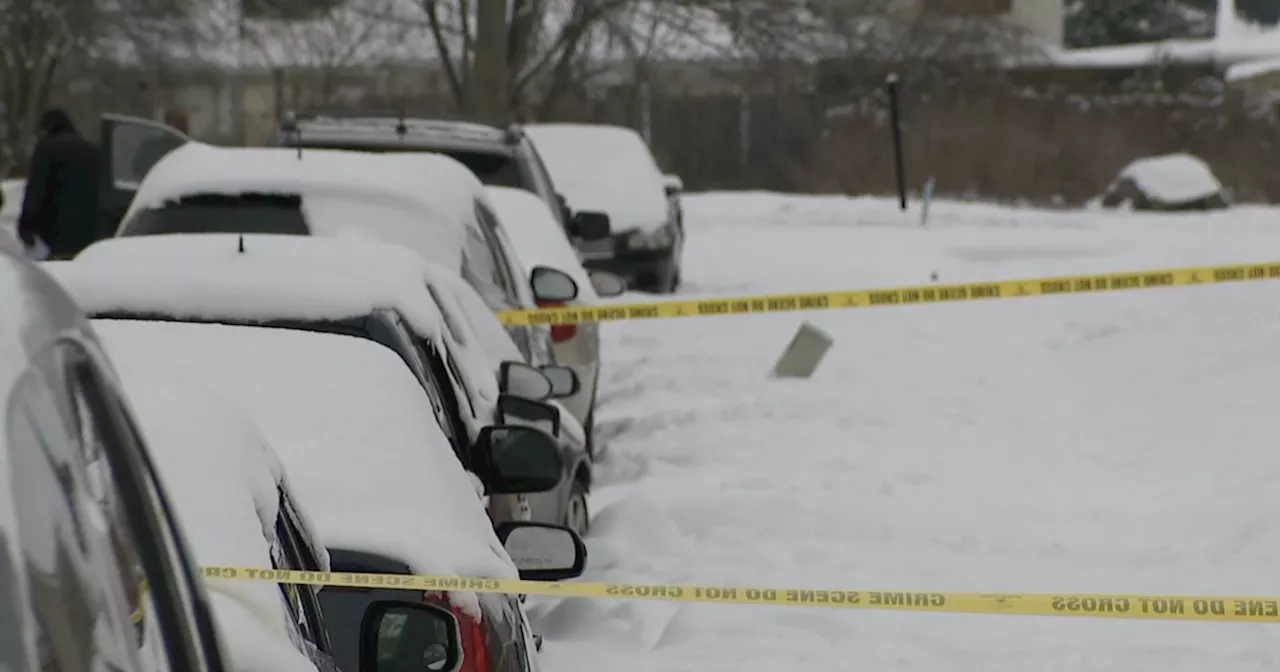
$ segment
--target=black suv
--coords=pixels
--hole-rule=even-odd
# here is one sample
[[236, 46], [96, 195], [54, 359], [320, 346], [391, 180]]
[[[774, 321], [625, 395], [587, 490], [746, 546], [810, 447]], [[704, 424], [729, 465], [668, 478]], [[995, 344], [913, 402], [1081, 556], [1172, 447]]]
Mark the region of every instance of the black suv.
[[524, 189], [544, 201], [576, 246], [584, 241], [608, 238], [609, 232], [608, 217], [602, 213], [573, 213], [555, 187], [537, 151], [518, 125], [503, 128], [463, 121], [416, 119], [394, 116], [350, 116], [294, 115], [285, 120], [273, 142], [280, 146], [374, 152], [430, 152], [447, 155], [468, 167], [484, 185]]

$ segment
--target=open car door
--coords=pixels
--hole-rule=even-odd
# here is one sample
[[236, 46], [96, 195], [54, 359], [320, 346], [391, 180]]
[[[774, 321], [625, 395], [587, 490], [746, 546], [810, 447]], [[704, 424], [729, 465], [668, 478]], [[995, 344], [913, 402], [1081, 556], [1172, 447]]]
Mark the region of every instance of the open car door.
[[191, 141], [187, 135], [172, 126], [144, 118], [107, 114], [100, 118], [100, 148], [105, 164], [103, 170], [104, 182], [101, 202], [101, 237], [110, 237], [114, 235], [133, 200], [140, 184], [149, 171], [171, 151]]

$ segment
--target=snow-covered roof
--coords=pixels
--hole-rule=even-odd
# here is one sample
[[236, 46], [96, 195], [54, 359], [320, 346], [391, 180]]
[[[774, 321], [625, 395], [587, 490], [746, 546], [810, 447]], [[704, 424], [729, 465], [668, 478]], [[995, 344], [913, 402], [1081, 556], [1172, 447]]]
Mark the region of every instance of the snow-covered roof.
[[[383, 307], [393, 307], [406, 316], [417, 315], [410, 326], [422, 336], [434, 340], [443, 336], [443, 347], [454, 354], [478, 417], [467, 419], [472, 436], [491, 421], [498, 395], [496, 365], [475, 357], [477, 346], [465, 328], [459, 329], [456, 304], [444, 303], [453, 300], [451, 294], [434, 295], [427, 287], [443, 278], [458, 278], [452, 270], [427, 261], [410, 249], [365, 236], [315, 237], [264, 235], [208, 234], [178, 234], [107, 239], [88, 247], [73, 263], [92, 263], [106, 269], [145, 266], [161, 258], [167, 264], [187, 266], [187, 262], [238, 264], [242, 256], [252, 257], [253, 263], [282, 273], [297, 270], [309, 277], [318, 272], [350, 286], [382, 287], [381, 296], [387, 297]], [[431, 320], [430, 329], [417, 329], [419, 321]], [[246, 251], [243, 256], [237, 250], [242, 237]], [[491, 309], [487, 317], [500, 326]]]
[[544, 162], [553, 180], [573, 209], [602, 212], [609, 214], [615, 232], [634, 229], [655, 230], [666, 224], [668, 212], [662, 174], [643, 139], [633, 129], [608, 125], [555, 123], [551, 124], [531, 124], [524, 127]]
[[1232, 65], [1226, 70], [1225, 77], [1226, 81], [1233, 81], [1244, 80], [1280, 71], [1280, 57], [1239, 63]]
[[[175, 375], [237, 401], [249, 412], [288, 468], [291, 484], [305, 500], [328, 547], [380, 553], [407, 563], [415, 573], [514, 578], [518, 572], [497, 539], [482, 504], [431, 410], [430, 398], [396, 353], [372, 341], [342, 335], [244, 326], [148, 321], [98, 320], [92, 325], [119, 366]], [[473, 593], [452, 593], [450, 598], [478, 619], [478, 603]]]
[[598, 302], [598, 297], [576, 251], [563, 229], [550, 212], [545, 202], [525, 190], [507, 187], [492, 186], [485, 189], [489, 200], [525, 267], [531, 269], [537, 266], [544, 266], [556, 269], [568, 274], [577, 282], [579, 289], [578, 303], [592, 305]]
[[[111, 263], [121, 256], [93, 254], [71, 261], [41, 263], [90, 315], [110, 313], [160, 314], [179, 319], [261, 322], [277, 320], [336, 321], [364, 316], [378, 310], [399, 310], [413, 330], [429, 338], [439, 334], [443, 321], [433, 304], [424, 303], [405, 286], [388, 278], [386, 274], [370, 270], [360, 281], [346, 273], [324, 268], [292, 266], [287, 268], [247, 255], [238, 255], [231, 246], [226, 262], [211, 260], [207, 263], [151, 256], [148, 262], [140, 254], [136, 263]], [[103, 248], [124, 244], [115, 241], [137, 241], [139, 245], [158, 243], [171, 235], [102, 241]]]
[[474, 218], [476, 199], [484, 197], [480, 181], [463, 164], [447, 156], [423, 152], [380, 154], [333, 150], [304, 149], [300, 160], [297, 150], [282, 148], [229, 148], [190, 143], [171, 152], [147, 174], [125, 220], [141, 209], [158, 207], [166, 201], [190, 194], [274, 193], [300, 195], [309, 228], [314, 235], [333, 235], [355, 230], [411, 247], [428, 259], [455, 266], [460, 265], [465, 233], [465, 218]]
[[[150, 451], [197, 562], [203, 565], [272, 568], [271, 541], [274, 537], [283, 470], [266, 446], [264, 437], [240, 409], [197, 387], [176, 382], [173, 377], [154, 377], [127, 358], [114, 361]], [[251, 613], [258, 628], [270, 634], [269, 645], [276, 653], [265, 657], [260, 646], [242, 641], [245, 627], [223, 633], [235, 669], [244, 672], [272, 672], [282, 659], [290, 662], [285, 669], [315, 671], [315, 666], [290, 642], [290, 618], [279, 589], [275, 584], [254, 582], [213, 582], [208, 586], [220, 630], [244, 612]], [[227, 602], [238, 605], [241, 609], [227, 610]]]

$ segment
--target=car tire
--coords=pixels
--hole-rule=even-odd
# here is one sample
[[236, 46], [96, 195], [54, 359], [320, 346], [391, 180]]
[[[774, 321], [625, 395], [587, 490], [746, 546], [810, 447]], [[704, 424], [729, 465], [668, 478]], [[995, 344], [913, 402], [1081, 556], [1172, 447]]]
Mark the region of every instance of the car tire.
[[566, 504], [562, 525], [571, 529], [585, 537], [590, 527], [590, 514], [587, 501], [587, 487], [580, 478], [574, 478], [569, 498]]

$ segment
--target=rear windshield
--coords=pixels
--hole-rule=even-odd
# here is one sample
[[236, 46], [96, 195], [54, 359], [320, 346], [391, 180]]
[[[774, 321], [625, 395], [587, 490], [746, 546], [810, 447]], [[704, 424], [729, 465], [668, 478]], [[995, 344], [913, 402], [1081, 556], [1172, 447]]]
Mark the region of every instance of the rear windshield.
[[301, 208], [300, 195], [279, 194], [241, 193], [237, 194], [195, 194], [164, 202], [158, 207], [138, 211], [121, 228], [119, 236], [132, 236], [183, 233], [227, 233], [309, 235], [309, 230]]

